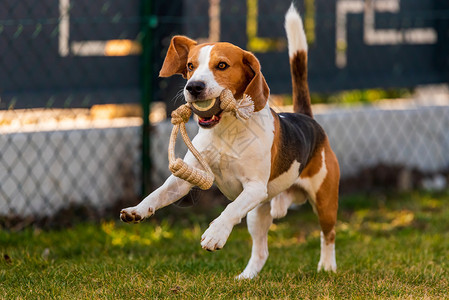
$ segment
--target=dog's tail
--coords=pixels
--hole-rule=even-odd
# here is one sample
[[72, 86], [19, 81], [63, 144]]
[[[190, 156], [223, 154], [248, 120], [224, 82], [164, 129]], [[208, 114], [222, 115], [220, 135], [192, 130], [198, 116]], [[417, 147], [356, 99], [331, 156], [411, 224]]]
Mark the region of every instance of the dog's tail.
[[298, 12], [292, 3], [285, 16], [285, 29], [287, 34], [288, 44], [288, 48], [290, 63], [293, 89], [292, 92], [294, 112], [304, 114], [313, 117], [307, 78], [307, 51], [308, 49], [306, 37], [303, 27], [302, 20]]

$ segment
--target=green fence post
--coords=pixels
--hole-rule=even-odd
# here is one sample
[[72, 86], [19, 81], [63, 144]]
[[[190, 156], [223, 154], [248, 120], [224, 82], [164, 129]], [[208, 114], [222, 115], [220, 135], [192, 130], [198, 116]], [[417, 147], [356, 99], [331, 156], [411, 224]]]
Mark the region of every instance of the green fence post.
[[142, 196], [146, 196], [149, 192], [151, 178], [150, 177], [151, 168], [150, 145], [150, 134], [151, 126], [149, 118], [150, 112], [150, 106], [153, 90], [153, 77], [152, 73], [153, 59], [153, 30], [156, 25], [155, 18], [152, 14], [153, 10], [153, 1], [149, 0], [142, 0], [142, 34], [143, 32], [142, 44], [141, 75], [141, 101], [143, 116], [142, 139]]

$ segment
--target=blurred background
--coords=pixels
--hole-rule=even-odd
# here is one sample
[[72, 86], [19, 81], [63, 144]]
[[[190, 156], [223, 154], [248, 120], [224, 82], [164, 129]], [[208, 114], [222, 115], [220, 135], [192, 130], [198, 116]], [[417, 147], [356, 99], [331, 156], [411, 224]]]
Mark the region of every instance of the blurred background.
[[[271, 106], [278, 111], [291, 111], [291, 83], [286, 40], [282, 22], [291, 1], [247, 0], [166, 0], [96, 0], [2, 0], [0, 4], [0, 227], [21, 228], [34, 224], [69, 224], [75, 220], [118, 216], [120, 208], [136, 204], [145, 195], [161, 184], [169, 174], [167, 157], [168, 139], [172, 126], [166, 116], [185, 101], [179, 94], [185, 82], [180, 76], [161, 79], [158, 74], [171, 38], [174, 34], [183, 34], [202, 42], [229, 41], [256, 54], [271, 90]], [[449, 171], [449, 2], [444, 0], [305, 0], [295, 2], [303, 18], [309, 46], [309, 80], [316, 119], [326, 130], [341, 167], [341, 193], [372, 193], [385, 190], [408, 191], [418, 189], [441, 191], [448, 190]], [[206, 192], [196, 191], [177, 203], [177, 207], [193, 206], [200, 211], [215, 203], [226, 203], [215, 187]], [[197, 125], [190, 121], [188, 128], [191, 138], [195, 135]], [[187, 150], [178, 143], [179, 156]]]

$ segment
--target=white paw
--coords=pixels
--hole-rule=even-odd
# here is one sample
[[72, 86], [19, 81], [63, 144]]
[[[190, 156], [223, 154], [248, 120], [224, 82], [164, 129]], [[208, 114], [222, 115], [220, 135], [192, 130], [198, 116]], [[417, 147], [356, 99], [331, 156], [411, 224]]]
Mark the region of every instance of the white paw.
[[241, 280], [252, 279], [256, 277], [258, 273], [258, 272], [249, 271], [245, 269], [241, 274], [235, 277], [236, 280]]
[[279, 205], [277, 205], [273, 203], [271, 207], [271, 209], [270, 213], [273, 219], [279, 219], [285, 217], [287, 213], [288, 209]]
[[283, 192], [271, 200], [270, 204], [271, 208], [270, 212], [271, 216], [275, 219], [277, 219], [285, 217], [291, 204], [293, 200], [291, 196], [291, 195], [286, 192]]
[[330, 271], [336, 272], [337, 267], [335, 255], [335, 243], [332, 243], [326, 244], [323, 233], [321, 231], [321, 252], [317, 270], [319, 272], [323, 270], [327, 272]]
[[209, 251], [220, 250], [225, 244], [231, 232], [232, 226], [230, 229], [227, 225], [217, 221], [214, 221], [204, 233], [201, 238], [201, 244], [202, 248]]
[[146, 209], [141, 209], [136, 206], [137, 207], [132, 207], [126, 208], [121, 210], [120, 214], [120, 218], [123, 222], [130, 223], [137, 223], [142, 221], [146, 218], [150, 217], [154, 212], [152, 208]]
[[327, 272], [331, 271], [335, 273], [336, 273], [337, 267], [336, 263], [335, 262], [327, 261], [321, 261], [320, 259], [317, 270], [318, 272], [322, 271], [326, 271]]

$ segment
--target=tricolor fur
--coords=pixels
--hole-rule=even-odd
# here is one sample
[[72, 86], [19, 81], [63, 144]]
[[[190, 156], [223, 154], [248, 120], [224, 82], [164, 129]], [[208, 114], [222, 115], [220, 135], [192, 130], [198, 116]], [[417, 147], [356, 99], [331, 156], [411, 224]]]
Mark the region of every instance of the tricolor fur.
[[[199, 133], [193, 140], [194, 145], [208, 162], [215, 176], [215, 184], [232, 202], [211, 224], [202, 236], [201, 246], [211, 251], [223, 248], [234, 226], [246, 216], [249, 231], [253, 240], [252, 254], [247, 266], [238, 278], [254, 278], [262, 268], [268, 256], [267, 233], [274, 218], [284, 217], [291, 203], [301, 204], [309, 200], [318, 217], [321, 228], [321, 255], [317, 270], [336, 271], [335, 248], [335, 227], [338, 203], [339, 167], [325, 132], [313, 118], [307, 81], [307, 43], [300, 16], [292, 4], [286, 15], [285, 26], [287, 34], [293, 86], [294, 113], [276, 114], [268, 105], [269, 88], [261, 72], [260, 63], [253, 54], [228, 43], [199, 44], [195, 41], [183, 36], [175, 36], [172, 40], [160, 74], [163, 77], [179, 74], [188, 80], [183, 92], [188, 103], [217, 98], [224, 89], [230, 89], [237, 100], [247, 95], [254, 102], [255, 112], [249, 120], [239, 120], [229, 113], [221, 111], [211, 118], [199, 118]], [[156, 210], [172, 203], [188, 193], [193, 185], [171, 175], [165, 183], [136, 206], [122, 210], [121, 219], [126, 222], [137, 222], [152, 215]], [[184, 160], [189, 164], [199, 167], [195, 157], [188, 151]]]

